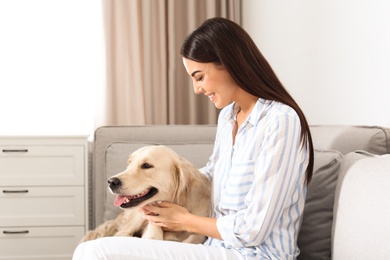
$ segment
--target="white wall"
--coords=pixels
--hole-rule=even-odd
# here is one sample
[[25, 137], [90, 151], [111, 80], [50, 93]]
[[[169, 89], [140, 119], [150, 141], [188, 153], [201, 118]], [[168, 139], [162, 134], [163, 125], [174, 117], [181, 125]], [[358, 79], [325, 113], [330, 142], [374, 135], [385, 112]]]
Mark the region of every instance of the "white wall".
[[101, 1], [89, 0], [5, 0], [0, 2], [0, 135], [28, 135], [37, 134], [41, 135], [74, 134], [92, 134], [94, 125], [95, 93], [100, 93], [104, 82], [104, 45]]
[[243, 0], [243, 26], [253, 37], [263, 54], [268, 60], [286, 87], [301, 105], [311, 124], [342, 124], [390, 126], [390, 2], [386, 0], [301, 0], [291, 1]]

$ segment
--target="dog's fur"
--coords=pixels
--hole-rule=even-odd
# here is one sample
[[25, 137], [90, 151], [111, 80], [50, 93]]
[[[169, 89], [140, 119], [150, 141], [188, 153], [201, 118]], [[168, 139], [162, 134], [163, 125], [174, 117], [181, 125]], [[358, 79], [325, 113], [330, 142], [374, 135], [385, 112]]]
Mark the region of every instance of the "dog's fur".
[[209, 216], [210, 210], [210, 202], [211, 184], [208, 178], [199, 172], [197, 168], [166, 146], [145, 146], [132, 153], [129, 159], [128, 166], [126, 170], [108, 179], [110, 191], [118, 196], [115, 200], [115, 204], [123, 209], [119, 216], [114, 220], [107, 221], [93, 230], [88, 232], [81, 241], [82, 242], [108, 236], [138, 236], [144, 238], [175, 241], [193, 243], [201, 243], [205, 241], [206, 237], [198, 234], [194, 234], [186, 232], [165, 232], [159, 227], [149, 223], [143, 217], [143, 213], [138, 208], [157, 201], [167, 201], [172, 202], [187, 208], [189, 212], [202, 216]]

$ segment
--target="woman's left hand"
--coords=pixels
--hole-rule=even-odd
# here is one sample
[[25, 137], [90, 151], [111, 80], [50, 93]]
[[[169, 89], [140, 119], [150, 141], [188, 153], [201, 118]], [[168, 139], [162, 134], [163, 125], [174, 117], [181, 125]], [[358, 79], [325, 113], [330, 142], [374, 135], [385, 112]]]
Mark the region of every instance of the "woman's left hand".
[[159, 226], [165, 231], [188, 231], [185, 224], [187, 219], [189, 219], [191, 215], [186, 208], [185, 208], [173, 203], [161, 201], [158, 201], [155, 205], [149, 204], [139, 209], [144, 213], [144, 218], [155, 225]]

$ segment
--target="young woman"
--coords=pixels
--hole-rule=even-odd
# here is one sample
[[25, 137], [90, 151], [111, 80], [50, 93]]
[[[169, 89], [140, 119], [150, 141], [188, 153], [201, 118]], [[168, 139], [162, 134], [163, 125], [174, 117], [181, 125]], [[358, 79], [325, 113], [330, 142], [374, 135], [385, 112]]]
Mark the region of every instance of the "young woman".
[[147, 205], [142, 209], [147, 220], [161, 227], [165, 230], [176, 231], [184, 230], [205, 235], [210, 238], [202, 245], [196, 245], [166, 241], [154, 241], [132, 238], [110, 238], [100, 239], [83, 244], [76, 250], [74, 259], [88, 259], [91, 255], [101, 259], [115, 259], [119, 256], [127, 259], [295, 259], [299, 253], [297, 238], [302, 219], [306, 193], [306, 187], [311, 178], [313, 167], [313, 149], [309, 126], [302, 111], [283, 86], [248, 34], [238, 24], [223, 18], [213, 18], [206, 21], [189, 35], [184, 42], [181, 51], [185, 68], [192, 79], [195, 93], [205, 95], [220, 109], [215, 146], [208, 163], [201, 171], [212, 179], [213, 186], [212, 199], [212, 215], [208, 218], [194, 215], [178, 205], [167, 202], [160, 202], [157, 206]]

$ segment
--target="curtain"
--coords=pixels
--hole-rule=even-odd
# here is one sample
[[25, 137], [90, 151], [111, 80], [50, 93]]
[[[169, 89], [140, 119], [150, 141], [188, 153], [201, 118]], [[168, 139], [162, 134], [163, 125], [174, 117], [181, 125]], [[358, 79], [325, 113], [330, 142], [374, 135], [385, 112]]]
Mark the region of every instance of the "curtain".
[[160, 124], [216, 124], [218, 112], [213, 103], [202, 95], [195, 95], [192, 86], [192, 81], [185, 71], [180, 54], [180, 47], [186, 36], [206, 19], [213, 17], [225, 17], [240, 24], [240, 0], [103, 0], [105, 32], [107, 69], [106, 73], [107, 83], [103, 94], [102, 107], [98, 122], [102, 125], [137, 125]]

